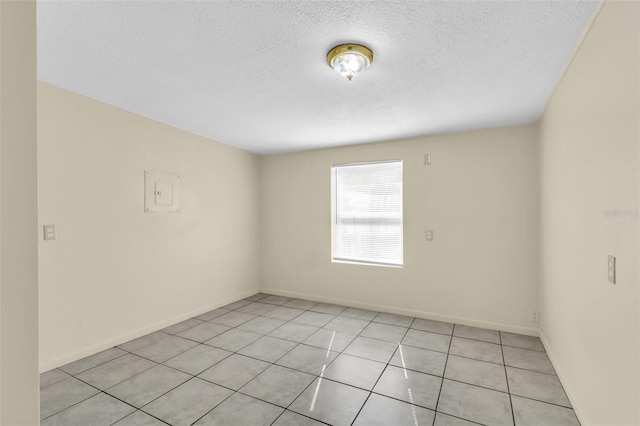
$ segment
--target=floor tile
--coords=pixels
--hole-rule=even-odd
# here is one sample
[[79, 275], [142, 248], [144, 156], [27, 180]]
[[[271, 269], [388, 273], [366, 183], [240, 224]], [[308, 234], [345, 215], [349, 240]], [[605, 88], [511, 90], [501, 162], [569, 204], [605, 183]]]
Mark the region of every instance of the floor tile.
[[202, 323], [204, 321], [193, 318], [191, 318], [173, 325], [165, 328], [160, 331], [170, 334], [176, 334]]
[[507, 383], [504, 366], [492, 363], [450, 355], [448, 359], [444, 377], [450, 379], [470, 384], [504, 392], [508, 392]]
[[291, 405], [289, 409], [298, 413], [335, 426], [350, 426], [363, 405], [369, 393], [366, 391], [342, 384], [320, 378], [316, 378], [312, 383]]
[[265, 317], [288, 321], [296, 317], [305, 312], [304, 310], [282, 306], [279, 306], [274, 309], [264, 314]]
[[104, 393], [100, 393], [73, 406], [41, 422], [41, 426], [109, 426], [135, 411], [134, 408]]
[[394, 343], [400, 343], [400, 342], [408, 330], [408, 328], [385, 324], [372, 322], [361, 332], [360, 336], [367, 337], [382, 340], [388, 341]]
[[244, 299], [244, 300], [253, 301], [258, 301], [263, 299], [269, 296], [268, 294], [261, 293], [257, 293], [257, 294], [250, 296]]
[[448, 356], [444, 353], [403, 345], [401, 345], [395, 353], [390, 362], [391, 365], [442, 377], [444, 373], [445, 365]]
[[233, 311], [231, 311], [223, 308], [218, 308], [204, 313], [193, 318], [198, 319], [204, 321], [209, 321], [213, 319]]
[[380, 312], [372, 321], [386, 324], [404, 327], [409, 327], [415, 318], [412, 317]]
[[60, 367], [60, 370], [72, 375], [76, 375], [93, 367], [103, 364], [127, 353], [124, 350], [114, 347], [76, 361]]
[[325, 325], [335, 317], [328, 314], [308, 311], [304, 313], [292, 320], [292, 321], [297, 323], [319, 327], [323, 327]]
[[451, 343], [450, 354], [499, 364], [503, 364], [502, 350], [500, 345], [468, 339], [454, 337]]
[[234, 352], [239, 350], [263, 336], [259, 334], [234, 328], [205, 342], [206, 344], [230, 351]]
[[302, 344], [296, 347], [277, 361], [276, 364], [294, 369], [315, 375], [319, 374], [331, 363], [338, 353]]
[[270, 333], [269, 332], [269, 336], [292, 341], [298, 342], [302, 342], [320, 329], [317, 327], [301, 324], [290, 322], [288, 322]]
[[190, 376], [174, 369], [162, 365], [158, 365], [127, 380], [106, 390], [111, 395], [136, 407], [140, 408], [161, 395], [191, 378]]
[[326, 329], [319, 329], [317, 332], [304, 341], [305, 344], [322, 348], [326, 350], [333, 350], [339, 352], [343, 351], [351, 342], [355, 339], [356, 335], [338, 332]]
[[149, 340], [147, 344], [131, 347], [127, 344], [121, 346], [121, 348], [147, 359], [160, 363], [165, 361], [199, 344], [197, 342], [180, 337], [163, 333], [158, 333], [161, 335]]
[[504, 361], [506, 365], [549, 374], [555, 374], [555, 371], [546, 353], [542, 352], [506, 346], [503, 347]]
[[66, 379], [47, 387], [40, 392], [40, 418], [43, 419], [66, 409], [75, 404], [91, 397], [100, 392], [96, 389], [72, 377]]
[[549, 404], [515, 396], [512, 396], [512, 401], [516, 426], [537, 426], [542, 425], [565, 426], [581, 426], [572, 409]]
[[405, 426], [432, 425], [433, 423], [435, 412], [427, 409], [376, 394], [372, 394], [367, 401], [355, 421], [353, 426]]
[[453, 335], [457, 337], [461, 337], [469, 339], [484, 341], [486, 342], [500, 344], [500, 336], [498, 331], [494, 330], [487, 329], [467, 326], [456, 324]]
[[437, 321], [426, 319], [416, 318], [412, 324], [411, 323], [411, 328], [419, 330], [448, 335], [452, 335], [454, 327], [454, 324], [450, 323]]
[[326, 324], [323, 328], [340, 332], [351, 334], [359, 334], [369, 323], [369, 321], [365, 320], [342, 317], [338, 316], [333, 319]]
[[503, 332], [500, 332], [501, 336], [502, 344], [506, 346], [520, 347], [521, 348], [540, 351], [544, 352], [545, 350], [541, 340], [537, 337], [523, 335]]
[[194, 378], [167, 393], [144, 407], [144, 411], [174, 426], [186, 426], [190, 425], [203, 416], [220, 403], [233, 394], [233, 391], [197, 378]]
[[44, 373], [40, 374], [40, 388], [41, 390], [47, 387], [66, 379], [70, 377], [70, 375], [58, 369], [54, 369]]
[[479, 424], [465, 420], [438, 412], [436, 415], [434, 426], [474, 426]]
[[514, 415], [518, 425], [577, 425], [577, 419], [539, 338], [430, 320], [258, 293], [254, 295], [45, 373], [40, 378], [43, 425], [165, 426], [234, 424], [275, 426], [364, 425], [456, 426], [513, 424]]
[[256, 317], [256, 315], [236, 311], [232, 311], [223, 315], [213, 318], [210, 322], [223, 325], [230, 327], [236, 327]]
[[297, 343], [285, 340], [265, 336], [257, 340], [239, 351], [237, 352], [240, 354], [255, 358], [272, 363], [276, 361], [296, 346], [297, 346]]
[[141, 411], [137, 411], [132, 414], [124, 418], [113, 425], [114, 426], [166, 426], [166, 423], [163, 422]]
[[571, 405], [559, 380], [555, 375], [552, 375], [508, 367], [506, 367], [509, 385], [509, 389], [512, 394], [571, 408]]
[[262, 315], [276, 308], [276, 306], [271, 304], [264, 303], [258, 302], [253, 302], [250, 304], [237, 309], [238, 312], [242, 312], [252, 314], [258, 315]]
[[274, 295], [270, 295], [261, 300], [262, 303], [264, 303], [276, 305], [283, 305], [289, 301], [291, 300], [291, 298], [280, 296]]
[[300, 309], [304, 310], [308, 310], [314, 306], [318, 302], [306, 301], [308, 300], [295, 299], [291, 299], [282, 306]]
[[235, 310], [242, 307], [250, 304], [254, 302], [252, 302], [247, 300], [240, 300], [221, 307], [228, 310]]
[[239, 326], [238, 328], [256, 333], [263, 334], [267, 334], [284, 324], [286, 322], [280, 320], [262, 317], [257, 317]]
[[341, 353], [329, 366], [324, 372], [323, 377], [346, 384], [368, 390], [372, 389], [385, 368], [386, 364], [355, 357]]
[[344, 311], [347, 307], [343, 306], [332, 304], [323, 303], [321, 302], [310, 308], [310, 311], [318, 312], [333, 315], [337, 315]]
[[137, 356], [133, 354], [127, 354], [101, 365], [88, 370], [78, 375], [78, 378], [102, 390], [104, 390], [121, 382], [135, 375], [151, 368], [157, 364], [149, 360]]
[[374, 388], [373, 392], [401, 400], [430, 409], [435, 409], [438, 400], [442, 379], [437, 377], [421, 373], [392, 366], [387, 366], [379, 381]]
[[347, 354], [364, 358], [379, 362], [388, 363], [398, 346], [398, 344], [358, 336], [343, 352]]
[[290, 405], [314, 379], [315, 376], [275, 365], [274, 364], [240, 389], [240, 392], [279, 406], [286, 407]]
[[414, 329], [410, 329], [402, 340], [402, 344], [417, 347], [419, 348], [433, 350], [446, 353], [449, 349], [451, 337], [446, 335], [422, 331]]
[[235, 390], [239, 389], [259, 374], [264, 370], [269, 367], [269, 364], [263, 361], [235, 354], [206, 370], [198, 376], [203, 379]]
[[349, 318], [358, 319], [370, 321], [377, 316], [378, 312], [356, 308], [350, 307], [340, 313], [340, 317], [341, 316]]
[[274, 405], [261, 401], [251, 397], [236, 393], [194, 424], [194, 426], [212, 426], [231, 425], [254, 426], [269, 426], [282, 413], [283, 409]]
[[325, 424], [312, 419], [293, 412], [287, 410], [282, 414], [272, 426], [325, 426]]
[[499, 426], [502, 425], [513, 425], [513, 420], [509, 395], [505, 393], [456, 382], [445, 379], [443, 383], [437, 410], [444, 413], [479, 423]]
[[228, 356], [232, 355], [232, 352], [227, 351], [206, 345], [199, 345], [175, 357], [168, 360], [164, 364], [170, 367], [192, 375], [197, 375]]
[[201, 343], [210, 339], [224, 332], [229, 330], [229, 327], [223, 325], [210, 322], [205, 322], [185, 330], [177, 334], [177, 336], [187, 339], [196, 341]]

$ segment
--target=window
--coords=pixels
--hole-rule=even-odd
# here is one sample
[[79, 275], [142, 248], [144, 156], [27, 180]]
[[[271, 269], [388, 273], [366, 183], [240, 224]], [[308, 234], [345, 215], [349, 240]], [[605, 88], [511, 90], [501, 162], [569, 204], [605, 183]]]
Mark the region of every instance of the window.
[[398, 266], [403, 266], [403, 198], [402, 194], [403, 164], [401, 160], [382, 162], [332, 166], [333, 226], [333, 249], [332, 260]]

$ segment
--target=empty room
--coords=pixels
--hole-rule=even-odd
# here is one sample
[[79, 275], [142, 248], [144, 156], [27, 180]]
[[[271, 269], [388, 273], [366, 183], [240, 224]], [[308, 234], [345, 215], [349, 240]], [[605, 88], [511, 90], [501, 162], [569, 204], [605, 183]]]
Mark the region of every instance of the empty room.
[[640, 425], [640, 2], [615, 0], [539, 1], [63, 1], [2, 1], [0, 7], [0, 424], [4, 426], [173, 426], [204, 425], [257, 426]]

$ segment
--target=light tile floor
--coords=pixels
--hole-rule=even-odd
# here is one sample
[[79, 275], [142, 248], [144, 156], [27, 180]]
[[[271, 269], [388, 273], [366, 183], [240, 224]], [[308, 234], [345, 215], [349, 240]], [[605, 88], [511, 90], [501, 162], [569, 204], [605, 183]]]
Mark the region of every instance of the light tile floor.
[[41, 417], [43, 426], [219, 425], [262, 426], [348, 425], [369, 426], [473, 425], [579, 425], [568, 399], [538, 338], [359, 309], [263, 294], [258, 294], [45, 373], [41, 375]]

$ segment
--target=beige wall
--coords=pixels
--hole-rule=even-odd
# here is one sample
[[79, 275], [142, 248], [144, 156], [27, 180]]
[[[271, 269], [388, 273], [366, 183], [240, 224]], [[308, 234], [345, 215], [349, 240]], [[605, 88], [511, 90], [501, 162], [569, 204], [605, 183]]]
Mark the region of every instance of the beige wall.
[[[541, 124], [541, 168], [542, 336], [546, 347], [583, 424], [594, 425], [639, 425], [640, 378], [639, 323], [639, 290], [640, 286], [638, 238], [639, 234], [638, 199], [640, 180], [638, 161], [640, 139], [639, 76], [639, 3], [609, 1], [604, 6], [545, 111]], [[609, 254], [617, 256], [617, 285], [610, 284], [607, 279], [607, 258]], [[621, 216], [607, 217], [607, 210], [617, 210]]]
[[[546, 109], [539, 127], [531, 125], [289, 154], [258, 157], [40, 83], [39, 87], [39, 224], [56, 223], [59, 240], [40, 243], [40, 366], [43, 371], [255, 292], [260, 282], [263, 291], [536, 335], [539, 325], [529, 320], [531, 311], [541, 309], [541, 336], [583, 424], [639, 424], [640, 330], [639, 218], [640, 176], [638, 2], [607, 2]], [[331, 263], [330, 168], [333, 164], [403, 158], [404, 162], [404, 268], [393, 268]], [[143, 214], [143, 170], [180, 172], [183, 177], [182, 214]], [[16, 308], [6, 314], [5, 264], [12, 260], [5, 256], [6, 186], [3, 182], [2, 195], [2, 388], [29, 374], [28, 363], [5, 379], [7, 361], [21, 353], [7, 350], [6, 315], [17, 315]], [[2, 182], [8, 166], [15, 173], [24, 173], [29, 195], [29, 163], [24, 171], [5, 155], [5, 127], [2, 128]], [[609, 284], [606, 279], [607, 254], [618, 256], [618, 284]], [[424, 241], [425, 229], [434, 229], [434, 242]], [[431, 152], [433, 165], [423, 166], [423, 154]], [[33, 285], [19, 291], [27, 297]], [[5, 121], [5, 90], [1, 118]], [[26, 226], [33, 217], [21, 217]]]
[[[264, 157], [262, 161], [262, 256], [263, 290], [279, 294], [338, 302], [361, 307], [532, 334], [537, 334], [537, 324], [530, 321], [530, 311], [538, 309], [537, 249], [538, 243], [537, 128], [533, 125], [380, 143]], [[331, 263], [330, 169], [333, 164], [382, 160], [404, 159], [404, 268], [395, 268], [336, 263]], [[432, 153], [432, 166], [423, 165], [424, 153]], [[426, 229], [434, 229], [434, 242], [425, 241]]]
[[39, 424], [38, 357], [37, 208], [36, 166], [36, 12], [35, 1], [25, 1], [16, 2], [4, 1], [0, 3], [0, 265], [0, 424], [10, 426]]
[[[40, 241], [40, 366], [43, 371], [254, 293], [258, 290], [260, 273], [259, 237], [259, 158], [253, 155], [39, 82], [38, 92], [39, 224], [56, 224], [57, 241]], [[181, 174], [181, 213], [144, 213], [144, 170]]]

